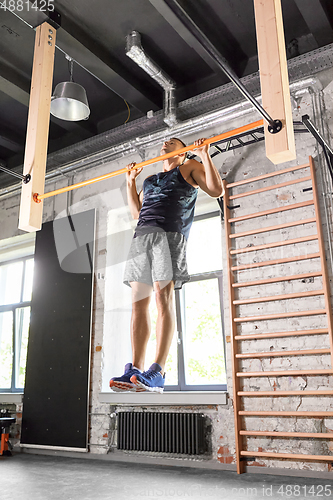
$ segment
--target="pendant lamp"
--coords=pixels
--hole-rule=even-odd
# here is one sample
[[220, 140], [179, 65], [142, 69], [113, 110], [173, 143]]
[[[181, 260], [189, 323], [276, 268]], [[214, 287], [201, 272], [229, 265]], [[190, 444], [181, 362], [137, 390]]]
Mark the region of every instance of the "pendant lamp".
[[60, 119], [70, 121], [79, 121], [88, 119], [90, 112], [86, 92], [82, 86], [73, 81], [73, 60], [67, 56], [66, 57], [70, 62], [70, 81], [60, 83], [56, 85], [54, 92], [51, 98], [51, 106], [50, 111], [52, 115]]

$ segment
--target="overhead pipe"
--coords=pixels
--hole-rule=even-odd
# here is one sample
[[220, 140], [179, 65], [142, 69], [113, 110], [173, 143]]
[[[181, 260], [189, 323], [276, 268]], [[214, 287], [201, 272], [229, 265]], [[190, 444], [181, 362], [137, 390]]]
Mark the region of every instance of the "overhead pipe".
[[[183, 122], [179, 122], [169, 134], [167, 129], [164, 129], [128, 140], [107, 148], [104, 148], [99, 151], [70, 162], [47, 173], [45, 177], [45, 182], [55, 182], [62, 177], [73, 173], [77, 174], [87, 169], [95, 167], [127, 156], [131, 154], [137, 154], [139, 146], [145, 148], [151, 148], [159, 145], [173, 135], [178, 136], [188, 135], [198, 133], [210, 127], [216, 126], [233, 119], [244, 117], [252, 112], [248, 102], [245, 101], [226, 108], [219, 109], [194, 118], [189, 119]], [[12, 196], [20, 192], [21, 188], [21, 183], [0, 190], [0, 199]], [[63, 149], [69, 154], [78, 148], [78, 143]], [[92, 143], [96, 143], [98, 136], [84, 141], [81, 144]], [[99, 135], [109, 136], [110, 132], [105, 133]], [[124, 135], [126, 130], [124, 126]]]
[[176, 84], [145, 52], [141, 44], [141, 34], [134, 30], [126, 37], [126, 55], [129, 57], [150, 76], [164, 89], [164, 101], [163, 105], [164, 111], [164, 122], [170, 127], [175, 126], [178, 122], [176, 115], [176, 98], [175, 94], [176, 88]]
[[[132, 154], [137, 154], [139, 146], [145, 148], [151, 148], [157, 146], [163, 141], [171, 137], [171, 133], [176, 136], [183, 136], [196, 134], [211, 127], [218, 126], [229, 121], [236, 119], [246, 119], [246, 116], [252, 113], [253, 109], [248, 101], [244, 101], [225, 108], [221, 108], [187, 120], [182, 122], [179, 122], [171, 132], [165, 129], [139, 136], [134, 139], [126, 139], [126, 126], [122, 127], [124, 134], [120, 142], [114, 146], [102, 147], [100, 151], [88, 155], [85, 151], [83, 157], [69, 162], [47, 173], [45, 179], [47, 183], [51, 182], [55, 182], [64, 176], [82, 173], [85, 170], [122, 158], [127, 157]], [[321, 85], [318, 78], [310, 77], [290, 84], [291, 93], [297, 97], [303, 95], [304, 91], [309, 91], [314, 94], [320, 91]], [[110, 130], [97, 136], [66, 148], [61, 151], [66, 152], [66, 156], [70, 156], [74, 150], [80, 152], [80, 144], [84, 145], [88, 143], [95, 144], [104, 137], [106, 142], [110, 142]], [[0, 190], [0, 200], [16, 195], [21, 191], [21, 183], [1, 189]]]
[[229, 66], [226, 61], [220, 53], [207, 37], [194, 22], [177, 0], [165, 0], [165, 2], [172, 11], [202, 46], [205, 50], [218, 64], [222, 70], [234, 84], [248, 101], [250, 101], [257, 110], [267, 122], [269, 124], [268, 129], [270, 133], [278, 133], [282, 128], [282, 123], [279, 119], [274, 120], [253, 96], [249, 92], [235, 73]]

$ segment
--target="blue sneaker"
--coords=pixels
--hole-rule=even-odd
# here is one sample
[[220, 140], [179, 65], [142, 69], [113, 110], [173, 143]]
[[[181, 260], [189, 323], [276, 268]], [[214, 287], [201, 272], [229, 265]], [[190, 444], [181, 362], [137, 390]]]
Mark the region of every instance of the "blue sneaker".
[[112, 377], [109, 383], [111, 389], [116, 392], [141, 392], [145, 390], [144, 388], [138, 387], [129, 380], [134, 375], [140, 375], [141, 371], [133, 367], [132, 363], [127, 363], [125, 366], [124, 375], [117, 377]]
[[136, 387], [146, 391], [162, 393], [164, 388], [165, 380], [165, 373], [163, 377], [161, 373], [160, 373], [162, 369], [160, 365], [156, 363], [153, 363], [148, 370], [141, 373], [133, 374], [130, 379], [130, 380]]

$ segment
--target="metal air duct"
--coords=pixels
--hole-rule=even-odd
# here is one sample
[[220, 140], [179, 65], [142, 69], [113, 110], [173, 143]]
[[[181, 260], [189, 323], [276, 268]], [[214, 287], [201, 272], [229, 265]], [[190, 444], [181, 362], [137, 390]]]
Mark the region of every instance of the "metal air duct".
[[[253, 112], [253, 108], [248, 101], [244, 101], [223, 108], [217, 100], [218, 105], [213, 105], [218, 109], [185, 120], [177, 124], [172, 131], [160, 127], [162, 120], [154, 130], [143, 127], [143, 120], [147, 126], [150, 122], [146, 118], [137, 120], [137, 127], [132, 130], [132, 137], [128, 137], [129, 131], [128, 126], [122, 126], [115, 130], [105, 132], [86, 140], [53, 153], [48, 156], [48, 163], [52, 168], [46, 175], [46, 184], [54, 182], [69, 175], [78, 174], [89, 168], [93, 168], [138, 152], [138, 148], [150, 148], [159, 144], [173, 135], [182, 137], [190, 134], [201, 133], [208, 128], [226, 123], [236, 118], [245, 117]], [[296, 99], [304, 93], [309, 93], [315, 95], [321, 92], [321, 83], [317, 78], [309, 77], [290, 84], [291, 95]], [[197, 97], [192, 104], [192, 99], [187, 102], [188, 107], [195, 110], [198, 105], [203, 109], [216, 92], [223, 96], [227, 94], [225, 86]], [[21, 190], [21, 183], [0, 189], [0, 200], [19, 194]], [[228, 84], [228, 88], [233, 88], [233, 84]], [[181, 109], [185, 102], [180, 104]], [[136, 127], [133, 121], [131, 126]], [[114, 140], [115, 144], [110, 145]], [[80, 157], [76, 158], [79, 153]]]
[[161, 85], [164, 90], [164, 121], [170, 128], [178, 123], [176, 115], [176, 95], [175, 97], [176, 84], [144, 51], [141, 44], [141, 37], [140, 33], [136, 31], [132, 31], [126, 38], [126, 55], [136, 62], [138, 66], [142, 68], [145, 72]]

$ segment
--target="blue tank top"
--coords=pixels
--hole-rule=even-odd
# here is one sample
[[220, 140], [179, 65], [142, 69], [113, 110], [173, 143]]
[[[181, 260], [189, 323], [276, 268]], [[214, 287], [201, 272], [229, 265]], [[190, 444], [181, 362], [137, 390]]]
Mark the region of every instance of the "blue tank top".
[[160, 172], [145, 179], [143, 185], [143, 202], [134, 236], [160, 230], [168, 232], [178, 232], [183, 234], [187, 240], [193, 220], [195, 205], [198, 189], [189, 184], [183, 177], [178, 167], [166, 172]]

